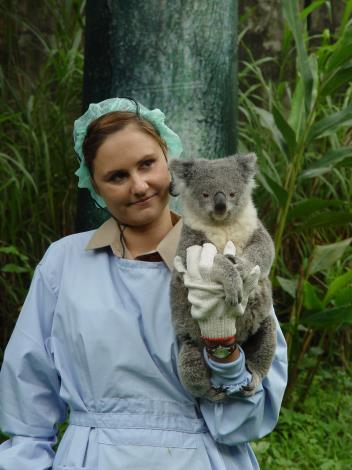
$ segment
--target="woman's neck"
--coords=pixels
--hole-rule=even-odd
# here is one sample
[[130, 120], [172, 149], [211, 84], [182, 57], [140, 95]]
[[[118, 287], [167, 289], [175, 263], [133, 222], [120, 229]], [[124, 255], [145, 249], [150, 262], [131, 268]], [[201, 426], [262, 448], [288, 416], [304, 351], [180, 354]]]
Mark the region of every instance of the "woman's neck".
[[149, 224], [135, 227], [127, 226], [123, 232], [124, 239], [127, 247], [132, 256], [136, 257], [143, 253], [155, 250], [160, 242], [173, 227], [170, 210], [167, 206], [158, 219], [155, 220]]

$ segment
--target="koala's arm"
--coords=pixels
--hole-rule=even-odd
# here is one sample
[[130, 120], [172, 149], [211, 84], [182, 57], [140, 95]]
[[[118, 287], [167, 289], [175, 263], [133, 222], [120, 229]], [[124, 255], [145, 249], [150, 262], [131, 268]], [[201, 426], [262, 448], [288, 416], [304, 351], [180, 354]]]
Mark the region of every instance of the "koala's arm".
[[274, 358], [267, 375], [257, 389], [254, 395], [250, 397], [245, 397], [240, 394], [235, 394], [230, 396], [223, 402], [214, 404], [207, 400], [200, 399], [200, 409], [214, 440], [220, 443], [231, 446], [261, 438], [273, 430], [277, 422], [281, 404], [287, 382], [287, 352], [286, 343], [283, 335], [275, 316], [274, 317], [276, 325], [277, 340]]
[[260, 267], [262, 276], [268, 276], [274, 259], [275, 252], [274, 248], [274, 244], [269, 234], [263, 225], [259, 220], [258, 223], [258, 227], [251, 236], [240, 257], [247, 261], [249, 264], [248, 270], [257, 265]]

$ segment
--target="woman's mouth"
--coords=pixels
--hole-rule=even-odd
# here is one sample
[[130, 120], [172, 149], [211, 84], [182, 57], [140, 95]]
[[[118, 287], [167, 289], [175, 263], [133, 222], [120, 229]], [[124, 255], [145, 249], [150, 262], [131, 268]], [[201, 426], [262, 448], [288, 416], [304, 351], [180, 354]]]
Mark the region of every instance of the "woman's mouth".
[[154, 194], [147, 198], [141, 200], [131, 204], [135, 205], [142, 205], [150, 203], [148, 202], [157, 194]]

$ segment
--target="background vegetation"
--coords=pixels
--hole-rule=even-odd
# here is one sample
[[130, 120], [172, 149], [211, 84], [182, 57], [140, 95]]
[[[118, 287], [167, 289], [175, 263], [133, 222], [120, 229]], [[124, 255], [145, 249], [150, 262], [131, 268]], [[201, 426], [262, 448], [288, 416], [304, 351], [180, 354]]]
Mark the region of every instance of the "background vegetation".
[[[346, 2], [339, 27], [334, 32], [326, 28], [320, 34], [309, 37], [305, 26], [307, 17], [315, 10], [323, 7], [326, 14], [328, 2], [316, 1], [299, 13], [295, 2], [284, 0], [282, 6], [285, 20], [282, 48], [276, 61], [269, 56], [255, 61], [245, 41], [245, 29], [242, 34], [242, 43], [247, 52], [240, 75], [241, 148], [255, 150], [259, 158], [260, 172], [258, 176], [259, 186], [257, 193], [258, 202], [274, 237], [276, 249], [276, 262], [272, 270], [272, 280], [276, 290], [277, 308], [285, 330], [289, 349], [290, 381], [285, 400], [291, 406], [295, 406], [292, 395], [298, 376], [304, 374], [306, 385], [297, 400], [297, 405], [303, 403], [319, 363], [325, 360], [338, 362], [346, 368], [351, 355], [350, 328], [352, 317], [351, 223], [352, 219], [351, 202], [352, 124], [352, 50], [351, 1]], [[278, 71], [276, 80], [266, 80], [260, 67], [271, 62]]]
[[74, 231], [74, 220], [76, 196], [76, 182], [73, 173], [77, 166], [72, 147], [72, 130], [73, 120], [80, 115], [83, 80], [83, 34], [84, 2], [80, 0], [73, 1], [47, 0], [43, 2], [17, 2], [13, 0], [5, 0], [0, 3], [1, 30], [0, 109], [0, 276], [0, 358], [22, 304], [34, 268], [50, 242]]
[[[248, 12], [241, 15], [239, 45], [241, 51], [239, 151], [254, 151], [258, 154], [259, 169], [256, 199], [261, 215], [275, 240], [277, 258], [272, 273], [277, 312], [288, 342], [290, 363], [290, 380], [278, 428], [269, 436], [253, 445], [263, 468], [297, 468], [342, 469], [352, 467], [350, 452], [352, 442], [349, 421], [351, 388], [352, 257], [351, 243], [352, 87], [352, 1], [339, 2], [340, 19], [337, 27], [334, 2], [317, 0], [298, 11], [296, 2], [282, 0], [281, 5], [283, 20], [281, 48], [276, 56], [253, 56], [249, 41]], [[24, 299], [34, 267], [51, 241], [74, 231], [76, 183], [73, 173], [76, 166], [71, 137], [73, 120], [80, 114], [83, 77], [83, 40], [84, 0], [48, 0], [44, 2], [19, 2], [4, 0], [0, 3], [0, 50], [2, 66], [0, 72], [0, 325], [0, 359]], [[324, 27], [312, 34], [307, 27], [312, 14], [324, 16]]]

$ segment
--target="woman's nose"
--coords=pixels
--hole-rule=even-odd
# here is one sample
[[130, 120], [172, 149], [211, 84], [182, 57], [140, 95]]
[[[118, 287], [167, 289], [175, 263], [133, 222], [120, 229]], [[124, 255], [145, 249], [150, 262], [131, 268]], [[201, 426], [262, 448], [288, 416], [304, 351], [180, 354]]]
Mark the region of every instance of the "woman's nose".
[[137, 175], [139, 174], [132, 176], [132, 192], [135, 194], [142, 194], [146, 193], [148, 188], [148, 184], [145, 177], [142, 175]]

